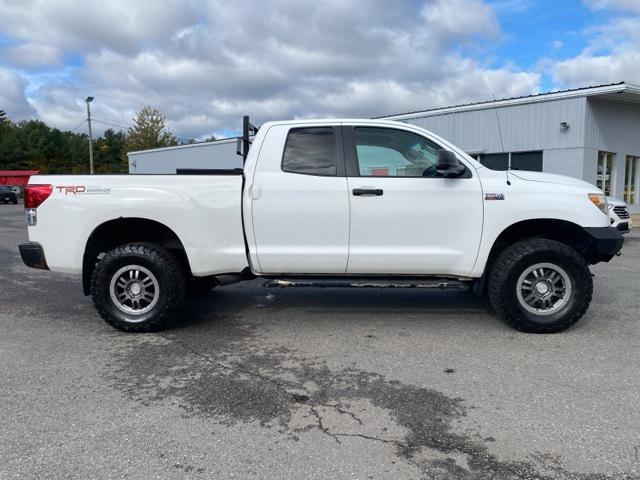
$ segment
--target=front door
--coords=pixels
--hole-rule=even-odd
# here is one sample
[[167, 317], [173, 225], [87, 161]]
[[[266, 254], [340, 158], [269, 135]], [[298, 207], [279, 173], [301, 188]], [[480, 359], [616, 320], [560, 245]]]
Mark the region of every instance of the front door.
[[459, 178], [443, 178], [434, 170], [438, 150], [443, 148], [424, 136], [412, 131], [386, 127], [348, 126], [343, 129], [350, 201], [351, 225], [348, 274], [428, 274], [469, 275], [475, 263], [481, 237], [483, 217], [483, 202], [480, 182], [474, 168], [468, 165], [466, 174]]
[[347, 263], [349, 236], [349, 200], [343, 160], [340, 125], [333, 125], [296, 128], [289, 125], [274, 126], [269, 129], [261, 148], [251, 189], [254, 233], [260, 272], [264, 274], [344, 274]]

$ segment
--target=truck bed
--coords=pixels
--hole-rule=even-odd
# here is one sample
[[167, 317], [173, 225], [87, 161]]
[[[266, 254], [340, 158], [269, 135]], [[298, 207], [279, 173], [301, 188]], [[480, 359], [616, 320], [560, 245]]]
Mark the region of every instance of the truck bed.
[[37, 210], [37, 225], [29, 228], [29, 238], [43, 246], [50, 270], [81, 274], [84, 251], [88, 238], [97, 227], [104, 223], [121, 218], [143, 218], [158, 222], [170, 228], [182, 242], [194, 275], [201, 276], [242, 271], [248, 264], [246, 256], [242, 220], [242, 176], [238, 174], [209, 175], [104, 175], [82, 176], [70, 175], [32, 176], [30, 184], [49, 184], [53, 186], [53, 193]]

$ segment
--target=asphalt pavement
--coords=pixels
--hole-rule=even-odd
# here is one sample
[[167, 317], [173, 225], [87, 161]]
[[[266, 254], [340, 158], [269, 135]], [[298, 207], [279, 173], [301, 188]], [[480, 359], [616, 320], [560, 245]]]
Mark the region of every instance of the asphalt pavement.
[[463, 291], [263, 288], [261, 280], [219, 288], [188, 303], [176, 328], [157, 334], [126, 334], [114, 330], [98, 317], [76, 276], [25, 268], [19, 257], [17, 244], [27, 239], [21, 206], [0, 205], [0, 479], [36, 478], [134, 478], [397, 479], [640, 478], [640, 231], [627, 235], [623, 256], [593, 267], [595, 287], [594, 300], [586, 316], [569, 331], [552, 335], [530, 335], [511, 330], [495, 318], [485, 302]]

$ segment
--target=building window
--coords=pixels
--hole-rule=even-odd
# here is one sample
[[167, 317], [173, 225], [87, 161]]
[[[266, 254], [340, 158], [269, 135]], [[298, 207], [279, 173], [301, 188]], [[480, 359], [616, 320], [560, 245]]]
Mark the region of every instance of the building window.
[[613, 168], [613, 159], [614, 153], [599, 151], [598, 155], [597, 172], [597, 179], [596, 186], [604, 191], [605, 195], [610, 196], [612, 191], [611, 187], [611, 183]]
[[282, 170], [286, 172], [303, 174], [333, 176], [337, 175], [336, 162], [335, 135], [332, 127], [313, 127], [293, 129], [288, 133], [282, 164]]
[[481, 163], [489, 169], [502, 171], [510, 169], [515, 170], [542, 171], [543, 163], [543, 155], [542, 151], [530, 151], [526, 152], [497, 153], [489, 154], [480, 154], [474, 157]]
[[509, 166], [509, 153], [496, 153], [494, 154], [480, 154], [478, 159], [480, 163], [481, 163], [488, 168], [494, 170], [508, 170]]
[[627, 156], [625, 166], [624, 200], [629, 204], [634, 204], [637, 202], [638, 178], [640, 157], [634, 156]]
[[543, 156], [542, 151], [532, 151], [528, 152], [517, 152], [511, 153], [511, 157], [510, 166], [511, 170], [517, 170], [536, 171], [541, 172], [543, 165]]

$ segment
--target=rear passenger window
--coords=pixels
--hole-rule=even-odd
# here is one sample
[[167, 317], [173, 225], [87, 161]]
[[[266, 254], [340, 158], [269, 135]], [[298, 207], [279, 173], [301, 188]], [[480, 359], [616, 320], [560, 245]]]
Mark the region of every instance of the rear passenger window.
[[330, 127], [311, 127], [294, 129], [289, 132], [285, 147], [282, 165], [283, 171], [293, 173], [328, 176], [336, 176], [337, 172], [336, 163], [336, 150], [334, 129]]

